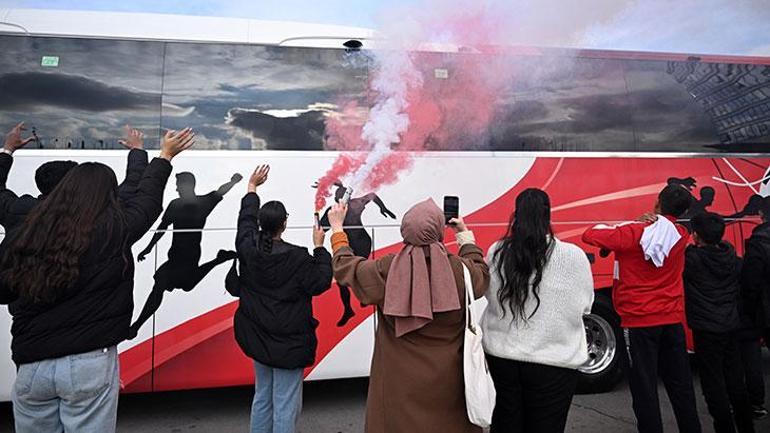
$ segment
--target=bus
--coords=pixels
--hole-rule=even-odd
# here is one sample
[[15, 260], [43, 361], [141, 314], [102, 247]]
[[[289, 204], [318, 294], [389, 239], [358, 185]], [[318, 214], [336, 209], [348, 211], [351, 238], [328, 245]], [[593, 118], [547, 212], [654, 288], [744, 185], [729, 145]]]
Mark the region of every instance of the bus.
[[[111, 166], [122, 179], [127, 151], [118, 144], [126, 124], [144, 131], [150, 156], [157, 150], [162, 131], [190, 126], [199, 133], [195, 148], [177, 159], [163, 200], [166, 208], [151, 232], [136, 244], [135, 319], [156, 284], [154, 275], [167, 261], [172, 240], [201, 251], [199, 263], [181, 271], [198, 274], [194, 289], [166, 291], [161, 305], [133, 339], [119, 345], [123, 393], [152, 392], [254, 384], [253, 367], [235, 343], [231, 323], [238, 301], [226, 293], [223, 282], [231, 264], [221, 253], [233, 250], [239, 199], [246, 189], [245, 180], [257, 164], [271, 164], [271, 180], [259, 191], [264, 199], [282, 199], [290, 214], [286, 241], [310, 247], [316, 183], [344, 152], [330, 141], [329, 120], [345, 117], [345, 101], [357, 100], [364, 109], [372, 99], [368, 84], [373, 65], [360, 55], [377, 48], [377, 33], [363, 28], [238, 19], [163, 15], [15, 9], [0, 9], [0, 128], [7, 130], [23, 120], [39, 139], [18, 152], [6, 186], [18, 194], [39, 194], [34, 183], [35, 169], [48, 160], [99, 161]], [[739, 250], [758, 221], [756, 199], [770, 192], [770, 58], [520, 47], [507, 47], [500, 53], [508, 59], [510, 80], [498, 97], [483, 140], [446, 143], [436, 138], [426, 150], [407, 152], [412, 166], [377, 191], [356, 191], [355, 197], [368, 197], [361, 218], [372, 240], [372, 257], [392, 253], [400, 247], [399, 217], [413, 204], [430, 196], [439, 204], [445, 195], [460, 196], [461, 210], [484, 250], [505, 233], [516, 194], [528, 187], [542, 188], [551, 196], [555, 235], [584, 248], [592, 263], [597, 294], [592, 313], [584, 318], [590, 359], [581, 369], [581, 390], [595, 392], [610, 390], [620, 380], [623, 350], [619, 320], [612, 306], [613, 259], [581, 243], [581, 233], [592, 224], [628, 221], [652, 209], [658, 191], [673, 182], [691, 190], [696, 200], [687, 215], [708, 210], [730, 218], [727, 237]], [[337, 284], [313, 302], [319, 339], [316, 363], [305, 371], [307, 381], [368, 376], [376, 325], [374, 309], [349, 300], [349, 315]], [[450, 47], [430, 47], [414, 56], [429, 86], [433, 78], [451, 83], [453, 68], [474, 52]], [[16, 369], [10, 358], [11, 317], [5, 308], [0, 309], [0, 400], [9, 401]], [[194, 201], [213, 198], [193, 229], [175, 230], [175, 221], [185, 220], [185, 207], [168, 205], [185, 193]], [[446, 94], [459, 104], [468, 95]]]

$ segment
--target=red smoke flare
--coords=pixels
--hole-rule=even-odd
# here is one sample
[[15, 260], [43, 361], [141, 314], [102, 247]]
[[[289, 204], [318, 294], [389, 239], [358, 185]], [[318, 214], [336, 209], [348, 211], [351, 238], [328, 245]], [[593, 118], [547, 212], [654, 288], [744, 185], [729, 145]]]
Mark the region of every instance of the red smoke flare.
[[362, 165], [366, 158], [365, 153], [351, 154], [342, 154], [336, 159], [331, 168], [317, 183], [317, 188], [315, 204], [316, 211], [320, 211], [325, 207], [327, 197], [331, 196], [330, 191], [335, 182], [343, 180], [345, 176], [355, 171]]
[[[436, 150], [465, 150], [484, 147], [487, 143], [489, 126], [494, 121], [499, 97], [513, 80], [513, 64], [505, 55], [492, 48], [483, 45], [495, 40], [495, 34], [502, 28], [497, 18], [482, 7], [475, 7], [474, 11], [468, 12], [467, 8], [455, 9], [464, 13], [449, 12], [435, 16], [429, 14], [416, 18], [425, 34], [418, 37], [429, 37], [433, 34], [450, 35], [449, 39], [461, 50], [457, 53], [414, 53], [411, 59], [422, 75], [422, 85], [411, 89], [408, 95], [406, 114], [409, 118], [409, 127], [401, 136], [400, 142], [393, 146], [393, 152], [385, 156], [370, 172], [362, 185], [351, 185], [362, 193], [372, 192], [383, 186], [395, 183], [402, 172], [411, 168], [414, 153]], [[344, 151], [356, 150], [365, 152], [371, 149], [371, 144], [361, 139], [361, 131], [368, 114], [359, 103], [353, 101], [339, 105], [344, 107], [339, 114], [327, 119], [327, 148]], [[366, 154], [341, 155], [320, 182], [316, 200], [316, 207], [323, 207], [332, 185], [337, 180], [344, 181], [365, 163]]]

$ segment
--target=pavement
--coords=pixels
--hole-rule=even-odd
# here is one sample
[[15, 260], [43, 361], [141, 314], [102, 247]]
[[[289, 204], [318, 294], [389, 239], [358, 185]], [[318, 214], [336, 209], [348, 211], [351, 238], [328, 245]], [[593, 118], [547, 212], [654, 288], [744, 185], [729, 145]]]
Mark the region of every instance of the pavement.
[[[248, 388], [221, 389], [135, 395], [125, 395], [121, 397], [118, 419], [118, 433], [248, 433], [250, 404], [254, 389]], [[363, 432], [367, 379], [353, 379], [306, 383], [304, 391], [304, 406], [298, 429], [298, 433], [354, 433]], [[636, 433], [634, 416], [631, 407], [631, 398], [626, 383], [621, 383], [614, 391], [602, 394], [575, 396], [567, 425], [566, 432], [597, 433], [602, 432], [625, 433]], [[677, 428], [665, 391], [660, 387], [661, 404], [666, 432], [676, 432]], [[0, 403], [0, 432], [12, 432], [12, 413], [10, 403]], [[696, 390], [704, 433], [714, 432], [696, 377]], [[756, 432], [770, 432], [770, 417], [756, 423]], [[764, 352], [765, 373], [770, 372], [770, 353]], [[770, 398], [770, 374], [766, 374], [766, 387]]]

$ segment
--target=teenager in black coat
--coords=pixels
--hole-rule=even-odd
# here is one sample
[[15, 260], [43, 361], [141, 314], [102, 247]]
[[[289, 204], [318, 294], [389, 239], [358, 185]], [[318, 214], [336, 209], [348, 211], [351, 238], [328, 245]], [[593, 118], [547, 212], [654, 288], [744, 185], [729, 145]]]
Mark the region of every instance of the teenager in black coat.
[[706, 212], [697, 215], [691, 220], [695, 244], [687, 247], [685, 257], [684, 282], [686, 315], [688, 324], [692, 330], [699, 366], [702, 389], [716, 433], [736, 433], [755, 433], [751, 408], [735, 334], [740, 326], [739, 310], [741, 267], [741, 261], [737, 256], [732, 245], [722, 239], [726, 228], [724, 220], [720, 215]]
[[764, 408], [765, 398], [765, 383], [761, 350], [759, 340], [762, 335], [766, 345], [770, 346], [770, 196], [759, 199], [759, 213], [763, 222], [755, 228], [745, 245], [744, 263], [742, 277], [743, 301], [742, 305], [743, 319], [746, 339], [741, 350], [747, 377], [746, 381], [748, 386], [754, 413], [756, 418], [765, 418], [769, 412]]
[[303, 369], [314, 363], [317, 340], [315, 332], [318, 322], [313, 316], [312, 298], [328, 290], [332, 280], [331, 256], [324, 246], [324, 231], [316, 226], [313, 232], [314, 250], [312, 255], [304, 248], [287, 243], [280, 238], [286, 227], [288, 215], [283, 204], [276, 201], [265, 203], [260, 209], [260, 200], [255, 190], [268, 179], [269, 166], [259, 166], [252, 175], [246, 195], [243, 199], [238, 220], [236, 247], [240, 264], [240, 277], [230, 273], [227, 286], [231, 294], [241, 299], [234, 320], [235, 338], [245, 354], [255, 360], [256, 388], [251, 417], [251, 431], [293, 432], [301, 408]]
[[134, 269], [131, 246], [147, 232], [162, 210], [162, 197], [171, 168], [170, 159], [193, 144], [194, 134], [189, 130], [169, 132], [162, 143], [160, 156], [150, 163], [132, 193], [120, 194], [113, 169], [101, 163], [83, 163], [72, 169], [46, 198], [35, 206], [24, 222], [10, 234], [0, 253], [0, 303], [7, 304], [13, 317], [12, 334], [12, 356], [19, 368], [12, 396], [17, 433], [75, 431], [115, 432], [119, 379], [116, 345], [126, 339], [133, 310], [133, 283]]

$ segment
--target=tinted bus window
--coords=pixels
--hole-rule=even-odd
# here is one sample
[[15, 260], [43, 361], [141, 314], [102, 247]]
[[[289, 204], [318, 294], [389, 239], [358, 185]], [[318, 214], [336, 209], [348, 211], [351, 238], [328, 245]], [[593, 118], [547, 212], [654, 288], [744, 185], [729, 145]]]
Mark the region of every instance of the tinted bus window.
[[595, 151], [636, 150], [631, 119], [634, 108], [627, 95], [622, 62], [614, 60], [597, 59], [542, 57], [519, 57], [512, 60], [515, 64], [508, 92], [502, 99], [505, 103], [491, 129], [491, 148], [495, 150]]
[[163, 107], [163, 127], [180, 128], [190, 124], [198, 133], [196, 148], [220, 149], [323, 150], [325, 146], [325, 119], [340, 111], [344, 102], [364, 100], [366, 89], [366, 64], [355, 63], [350, 55], [343, 50], [233, 45], [204, 45], [169, 43], [166, 50]]
[[159, 126], [163, 43], [126, 41], [0, 36], [0, 124], [7, 129], [20, 120], [25, 120], [29, 128], [34, 128], [41, 141], [36, 145], [45, 148], [116, 148], [124, 125], [129, 124], [148, 132], [150, 147], [157, 144]]
[[[356, 136], [376, 95], [367, 90], [371, 64], [364, 53], [348, 53], [343, 50], [246, 45], [149, 42], [0, 36], [0, 124], [7, 128], [20, 118], [35, 127], [44, 148], [116, 148], [125, 123], [148, 131], [148, 147], [157, 146], [160, 128], [194, 127], [198, 132], [197, 149], [309, 150], [345, 150], [351, 148], [344, 135]], [[512, 56], [503, 60], [507, 84], [498, 93], [487, 129], [481, 134], [454, 127], [452, 134], [428, 135], [424, 148], [430, 150], [565, 151], [634, 152], [741, 153], [770, 151], [770, 70], [768, 66], [556, 56]], [[414, 57], [438, 108], [473, 100], [472, 87], [452, 85], [452, 80], [468, 79], [453, 75], [453, 66], [477, 54], [422, 53]], [[444, 117], [443, 121], [455, 125], [474, 120]], [[436, 76], [438, 70], [445, 70], [445, 76]]]

